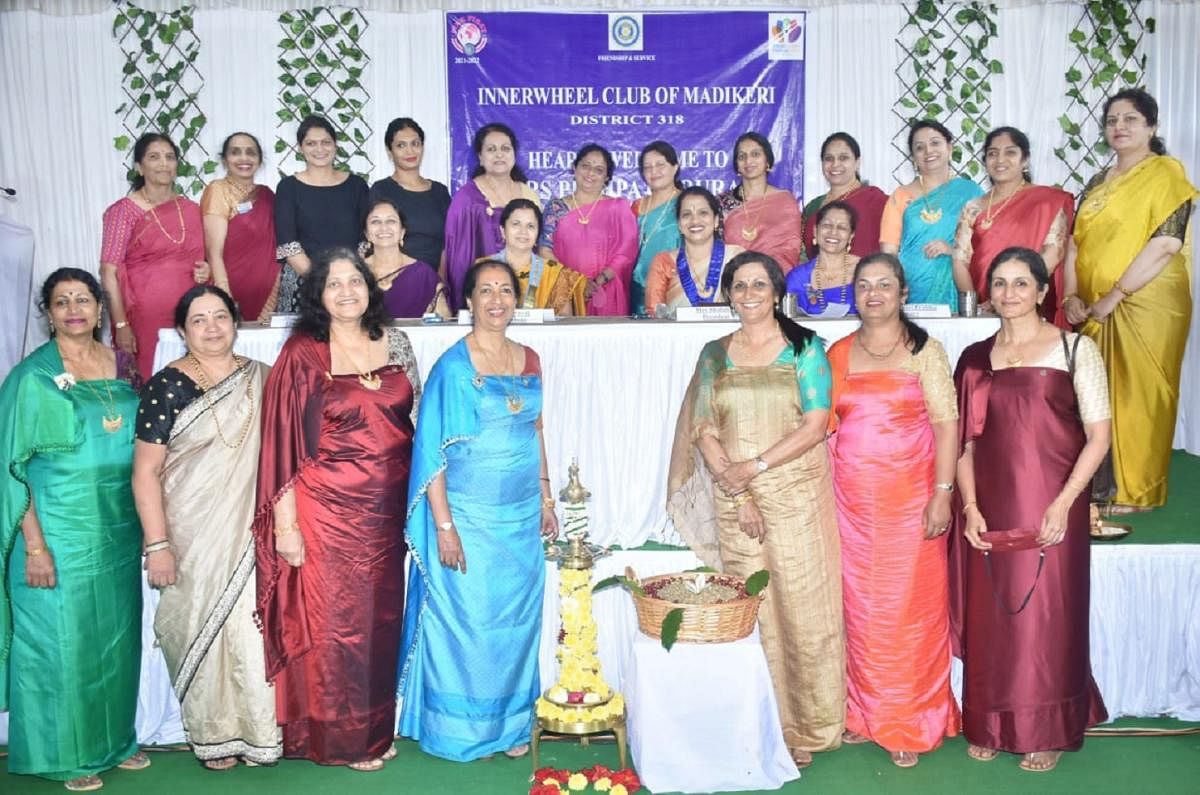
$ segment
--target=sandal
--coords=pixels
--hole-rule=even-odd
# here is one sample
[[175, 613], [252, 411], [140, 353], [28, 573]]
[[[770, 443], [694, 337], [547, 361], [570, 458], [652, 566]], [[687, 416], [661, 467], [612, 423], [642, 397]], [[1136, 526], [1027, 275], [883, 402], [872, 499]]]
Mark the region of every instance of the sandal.
[[143, 770], [151, 766], [151, 761], [145, 753], [139, 750], [122, 762], [117, 765], [119, 769], [131, 771]]
[[789, 749], [792, 760], [798, 769], [806, 768], [812, 765], [813, 761], [813, 756], [811, 752], [801, 749]]
[[971, 759], [982, 762], [986, 762], [994, 760], [998, 756], [999, 750], [968, 743], [967, 754]]
[[911, 768], [916, 766], [919, 760], [919, 756], [916, 752], [902, 751], [892, 751], [890, 755], [893, 764], [901, 768]]
[[505, 756], [511, 759], [519, 759], [527, 755], [530, 750], [530, 746], [527, 744], [520, 744], [503, 752]]
[[384, 766], [382, 759], [378, 758], [359, 762], [348, 763], [346, 767], [359, 772], [376, 772], [382, 770]]
[[214, 771], [225, 771], [236, 767], [238, 758], [230, 756], [231, 757], [225, 757], [202, 760], [202, 764], [206, 769]]
[[1055, 769], [1060, 759], [1063, 752], [1059, 750], [1051, 750], [1026, 753], [1019, 764], [1020, 769], [1030, 772], [1049, 772]]
[[869, 738], [856, 732], [849, 730], [845, 730], [842, 735], [842, 743], [849, 745], [863, 744], [870, 742]]
[[380, 758], [380, 760], [386, 762], [394, 760], [398, 756], [398, 752], [394, 744], [388, 748]]
[[97, 775], [88, 775], [69, 780], [64, 782], [64, 786], [68, 791], [77, 792], [88, 792], [98, 790], [103, 787], [103, 782]]

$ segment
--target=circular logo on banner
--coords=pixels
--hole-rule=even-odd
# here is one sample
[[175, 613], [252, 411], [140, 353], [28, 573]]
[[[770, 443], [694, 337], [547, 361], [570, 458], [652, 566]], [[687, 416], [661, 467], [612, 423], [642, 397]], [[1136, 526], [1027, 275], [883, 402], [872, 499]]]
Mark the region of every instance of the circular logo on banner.
[[468, 15], [455, 18], [451, 26], [450, 34], [451, 42], [455, 49], [464, 54], [470, 56], [476, 55], [483, 50], [487, 43], [487, 27], [478, 17]]
[[781, 18], [772, 26], [771, 33], [772, 38], [776, 43], [783, 44], [793, 44], [798, 40], [802, 33], [803, 29], [798, 19], [790, 18]]
[[636, 43], [640, 37], [640, 26], [637, 20], [630, 16], [623, 16], [616, 17], [612, 24], [612, 36], [614, 41], [620, 46], [627, 47]]

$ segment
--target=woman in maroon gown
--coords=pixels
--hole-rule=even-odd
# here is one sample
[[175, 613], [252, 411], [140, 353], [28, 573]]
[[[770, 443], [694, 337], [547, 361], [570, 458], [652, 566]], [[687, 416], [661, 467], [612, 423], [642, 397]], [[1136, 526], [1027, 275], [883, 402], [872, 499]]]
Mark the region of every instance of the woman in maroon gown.
[[1089, 663], [1089, 482], [1108, 449], [1110, 412], [1104, 367], [1098, 348], [1091, 339], [1059, 330], [1039, 315], [1051, 278], [1039, 253], [1015, 246], [999, 253], [988, 269], [989, 298], [1003, 325], [997, 335], [969, 346], [958, 361], [956, 377], [960, 406], [962, 450], [957, 471], [963, 506], [960, 527], [969, 546], [958, 544], [956, 576], [952, 576], [952, 621], [964, 666], [963, 725], [971, 758], [989, 762], [1000, 750], [1024, 755], [1019, 767], [1032, 772], [1052, 771], [1064, 750], [1079, 750], [1086, 728], [1107, 718]]
[[421, 389], [410, 342], [401, 330], [384, 326], [383, 296], [365, 262], [348, 248], [334, 248], [320, 255], [300, 288], [300, 318], [280, 353], [264, 388], [262, 448], [255, 527], [258, 573], [257, 607], [265, 641], [267, 676], [275, 684], [278, 721], [283, 728], [284, 756], [372, 771], [394, 756], [395, 692], [403, 604], [404, 516], [415, 410]]

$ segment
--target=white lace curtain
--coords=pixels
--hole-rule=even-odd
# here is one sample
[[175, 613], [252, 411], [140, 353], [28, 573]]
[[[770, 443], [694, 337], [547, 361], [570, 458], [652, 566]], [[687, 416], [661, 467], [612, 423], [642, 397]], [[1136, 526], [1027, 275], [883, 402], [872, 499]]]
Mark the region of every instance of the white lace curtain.
[[[0, 199], [0, 213], [33, 228], [38, 239], [35, 282], [59, 265], [97, 268], [102, 210], [125, 192], [125, 158], [113, 149], [113, 138], [123, 132], [115, 110], [121, 103], [121, 56], [110, 32], [115, 11], [108, 0], [49, 3], [42, 0], [0, 0], [0, 185], [17, 188], [16, 199]], [[826, 1], [809, 3], [805, 125], [806, 196], [822, 192], [817, 146], [830, 131], [848, 130], [863, 144], [863, 178], [890, 190], [898, 157], [889, 144], [899, 124], [891, 108], [900, 91], [896, 36], [906, 13], [898, 2], [854, 3]], [[367, 146], [375, 161], [374, 179], [390, 172], [381, 138], [389, 119], [405, 114], [418, 119], [427, 130], [426, 175], [445, 181], [449, 165], [443, 10], [446, 2], [365, 0], [341, 3], [363, 8], [369, 22], [363, 47], [373, 59], [364, 76], [371, 96], [367, 119], [375, 134]], [[202, 45], [197, 65], [206, 80], [199, 102], [209, 118], [200, 140], [211, 153], [234, 128], [255, 131], [269, 152], [262, 178], [270, 182], [277, 166], [270, 153], [276, 136], [278, 12], [284, 8], [319, 4], [281, 0], [200, 0], [194, 19]], [[1066, 71], [1072, 56], [1065, 37], [1079, 16], [1079, 3], [1001, 2], [991, 54], [1003, 63], [1006, 72], [993, 78], [991, 124], [1012, 124], [1028, 132], [1034, 147], [1032, 167], [1037, 181], [1056, 184], [1067, 174], [1051, 150], [1062, 142], [1057, 117], [1063, 112]], [[1144, 38], [1149, 57], [1147, 85], [1161, 104], [1161, 131], [1171, 152], [1183, 161], [1193, 181], [1200, 181], [1200, 133], [1197, 129], [1200, 76], [1195, 64], [1195, 42], [1200, 40], [1200, 7], [1193, 3], [1159, 0], [1140, 3], [1139, 12], [1157, 19], [1157, 32]], [[1176, 445], [1200, 454], [1200, 325], [1194, 325], [1185, 368]], [[583, 3], [565, 0], [555, 10], [622, 8], [652, 9], [711, 7], [708, 3], [602, 0]], [[532, 10], [517, 0], [484, 0], [449, 4], [459, 8]], [[141, 6], [174, 9], [179, 3], [151, 0]], [[45, 338], [35, 320], [26, 344]], [[537, 46], [537, 31], [530, 31], [530, 46]], [[785, 5], [770, 2], [753, 5], [757, 8]]]

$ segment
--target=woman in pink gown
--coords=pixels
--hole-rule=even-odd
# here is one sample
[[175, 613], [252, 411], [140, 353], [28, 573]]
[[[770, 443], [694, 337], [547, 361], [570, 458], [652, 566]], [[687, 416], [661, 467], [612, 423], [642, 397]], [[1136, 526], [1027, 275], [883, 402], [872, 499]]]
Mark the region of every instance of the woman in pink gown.
[[603, 191], [614, 171], [614, 162], [610, 153], [598, 144], [590, 143], [579, 149], [574, 162], [575, 191], [571, 195], [550, 201], [545, 210], [542, 239], [539, 243], [541, 256], [555, 259], [588, 278], [585, 294], [588, 315], [609, 316], [626, 316], [630, 314], [629, 301], [630, 285], [638, 254], [638, 236], [637, 221], [627, 202], [622, 199], [604, 196]]

